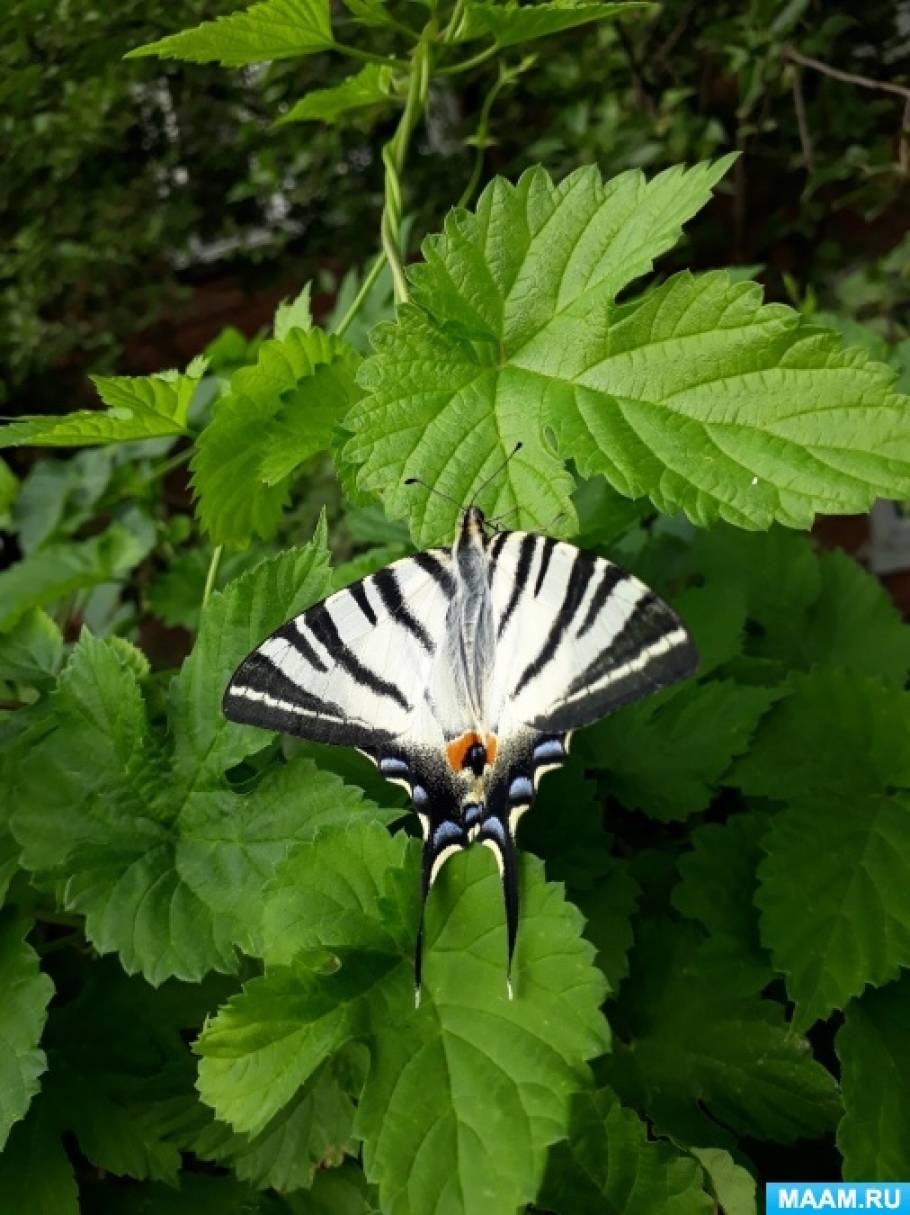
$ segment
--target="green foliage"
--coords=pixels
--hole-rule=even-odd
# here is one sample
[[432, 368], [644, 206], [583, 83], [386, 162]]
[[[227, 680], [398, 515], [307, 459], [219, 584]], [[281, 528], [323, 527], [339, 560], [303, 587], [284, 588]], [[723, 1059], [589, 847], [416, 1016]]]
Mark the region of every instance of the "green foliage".
[[131, 51], [127, 57], [133, 58], [151, 55], [189, 60], [196, 63], [218, 61], [224, 66], [233, 67], [269, 60], [297, 57], [330, 47], [332, 41], [328, 0], [263, 0], [250, 8], [162, 39]]
[[[95, 377], [103, 408], [25, 417], [4, 432], [8, 447], [89, 447], [70, 458], [0, 463], [0, 516], [20, 547], [0, 584], [0, 955], [8, 997], [0, 1014], [0, 1208], [52, 1213], [503, 1215], [536, 1204], [561, 1215], [756, 1215], [758, 1139], [786, 1166], [810, 1139], [841, 1148], [845, 1175], [907, 1176], [906, 971], [910, 966], [907, 707], [910, 633], [876, 581], [843, 554], [820, 553], [796, 531], [820, 513], [864, 510], [879, 495], [910, 495], [910, 431], [895, 381], [903, 364], [881, 333], [847, 351], [810, 298], [766, 305], [746, 268], [651, 275], [716, 191], [741, 191], [744, 168], [708, 128], [682, 142], [697, 164], [607, 177], [590, 165], [555, 177], [539, 165], [490, 181], [472, 208], [497, 95], [535, 73], [502, 51], [580, 26], [605, 69], [664, 19], [648, 5], [565, 0], [518, 7], [477, 0], [432, 11], [422, 31], [394, 0], [347, 0], [345, 13], [313, 0], [268, 0], [138, 46], [132, 57], [277, 66], [243, 74], [261, 84], [271, 128], [304, 120], [366, 130], [379, 108], [398, 119], [382, 150], [383, 198], [376, 259], [348, 277], [324, 326], [314, 326], [309, 286], [277, 308], [271, 337], [226, 331], [181, 375]], [[614, 554], [678, 606], [702, 653], [697, 677], [582, 733], [571, 766], [546, 780], [521, 829], [521, 923], [509, 1000], [500, 883], [487, 850], [472, 850], [447, 865], [426, 908], [423, 1003], [413, 1006], [420, 856], [398, 797], [360, 757], [226, 723], [220, 701], [235, 664], [269, 632], [325, 595], [409, 551], [408, 540], [448, 542], [459, 509], [481, 490], [481, 508]], [[411, 149], [428, 103], [491, 60], [499, 73], [479, 112], [474, 175], [463, 190], [447, 173], [426, 195], [436, 229], [407, 270], [406, 184], [422, 180]], [[758, 137], [756, 71], [776, 79], [801, 6], [765, 18], [723, 7], [714, 27], [696, 22], [699, 53], [725, 56], [739, 95], [737, 143]], [[321, 50], [366, 63], [357, 75], [322, 76]], [[900, 273], [900, 258], [849, 289], [860, 316], [871, 284]], [[663, 70], [658, 54], [631, 64], [641, 91]], [[840, 1086], [827, 1064], [839, 1013]], [[312, 87], [302, 97], [294, 57], [307, 56]], [[568, 68], [556, 42], [543, 74]], [[177, 471], [188, 461], [193, 502]]]
[[[687, 171], [670, 170], [649, 181], [634, 172], [603, 185], [595, 169], [578, 170], [557, 187], [542, 169], [527, 172], [515, 187], [498, 180], [484, 190], [475, 214], [456, 212], [447, 219], [444, 236], [427, 239], [424, 264], [411, 271], [416, 305], [401, 309], [397, 323], [380, 331], [376, 353], [360, 374], [367, 393], [347, 417], [356, 434], [345, 453], [362, 467], [359, 484], [383, 493], [389, 511], [397, 517], [414, 505], [402, 481], [418, 473], [431, 487], [416, 495], [415, 540], [437, 540], [451, 527], [453, 512], [432, 489], [464, 502], [521, 439], [526, 446], [484, 501], [491, 514], [514, 510], [525, 526], [543, 527], [561, 511], [570, 528], [575, 516], [563, 460], [572, 458], [583, 475], [601, 474], [624, 496], [649, 496], [659, 510], [681, 509], [700, 526], [722, 519], [750, 528], [767, 528], [775, 519], [795, 527], [808, 525], [816, 511], [862, 511], [879, 495], [901, 496], [910, 486], [910, 456], [893, 374], [858, 352], [843, 352], [832, 336], [801, 323], [797, 314], [779, 305], [761, 306], [758, 287], [718, 273], [680, 276], [628, 303], [615, 305], [616, 294], [649, 270], [729, 166], [729, 159]], [[544, 441], [548, 429], [556, 435], [556, 451]], [[457, 443], [459, 461], [448, 458]]]
[[61, 447], [105, 443], [115, 443], [188, 433], [188, 413], [197, 384], [205, 368], [205, 360], [196, 360], [184, 375], [168, 372], [146, 377], [92, 377], [100, 398], [108, 407], [107, 412], [93, 410], [81, 411], [55, 418], [41, 416], [23, 419], [6, 428], [0, 435], [0, 446], [36, 445]]

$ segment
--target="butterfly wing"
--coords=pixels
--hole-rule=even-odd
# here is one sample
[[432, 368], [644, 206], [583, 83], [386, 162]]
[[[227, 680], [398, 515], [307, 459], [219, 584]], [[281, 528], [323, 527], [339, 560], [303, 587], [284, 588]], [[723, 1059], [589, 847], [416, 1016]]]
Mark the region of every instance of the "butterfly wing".
[[444, 638], [448, 608], [455, 586], [449, 553], [439, 548], [405, 558], [333, 594], [278, 629], [242, 662], [230, 680], [223, 699], [223, 712], [230, 720], [296, 735], [316, 741], [353, 746], [369, 752], [378, 762], [384, 748], [401, 739], [430, 746], [441, 742], [441, 732], [427, 697], [433, 667]]
[[509, 971], [517, 932], [518, 886], [514, 836], [519, 818], [531, 806], [541, 775], [565, 761], [570, 732], [694, 672], [698, 658], [690, 636], [673, 610], [643, 583], [611, 562], [566, 543], [529, 533], [499, 533], [489, 545], [489, 577], [496, 633], [496, 655], [490, 695], [490, 717], [498, 737], [498, 752], [490, 778], [479, 839], [496, 853], [502, 879], [507, 922]]
[[490, 581], [497, 635], [496, 661], [491, 694], [491, 716], [501, 737], [529, 728], [543, 734], [560, 734], [591, 723], [627, 704], [694, 673], [698, 657], [692, 640], [676, 613], [642, 582], [613, 563], [570, 544], [528, 533], [501, 533], [490, 544]]

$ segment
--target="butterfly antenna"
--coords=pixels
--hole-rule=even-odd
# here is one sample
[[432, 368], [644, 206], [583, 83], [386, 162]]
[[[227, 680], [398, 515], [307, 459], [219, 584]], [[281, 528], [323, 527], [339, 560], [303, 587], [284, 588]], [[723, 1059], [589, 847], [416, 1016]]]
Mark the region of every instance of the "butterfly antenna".
[[447, 494], [430, 485], [419, 477], [410, 477], [404, 480], [404, 485], [411, 485], [416, 484], [420, 485], [429, 492], [436, 494], [462, 510], [462, 504]]
[[522, 442], [518, 441], [500, 465], [485, 479], [472, 496], [472, 504], [476, 501], [485, 488], [497, 477], [501, 474], [511, 460], [523, 446]]

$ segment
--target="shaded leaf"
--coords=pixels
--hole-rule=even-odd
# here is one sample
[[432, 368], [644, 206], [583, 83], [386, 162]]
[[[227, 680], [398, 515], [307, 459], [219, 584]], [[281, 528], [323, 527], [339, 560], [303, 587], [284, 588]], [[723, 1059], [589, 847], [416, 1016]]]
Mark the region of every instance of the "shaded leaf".
[[320, 121], [331, 125], [352, 111], [386, 103], [391, 95], [392, 73], [390, 68], [375, 64], [367, 64], [356, 74], [347, 78], [336, 86], [311, 91], [293, 105], [290, 110], [279, 119], [279, 124], [303, 121]]
[[153, 534], [136, 533], [120, 523], [115, 523], [103, 533], [85, 541], [52, 544], [30, 554], [0, 574], [0, 632], [9, 632], [25, 614], [36, 608], [51, 604], [73, 592], [117, 580], [134, 568], [148, 553], [154, 540]]
[[845, 1113], [837, 1132], [837, 1145], [844, 1158], [843, 1177], [851, 1181], [873, 1178], [883, 1181], [900, 1181], [910, 1175], [910, 975], [904, 973], [900, 979], [878, 990], [869, 990], [848, 1005], [844, 1023], [837, 1035], [835, 1045], [841, 1064]]
[[[30, 926], [10, 909], [0, 912], [0, 988], [4, 992], [0, 1010], [0, 1040], [3, 1044], [0, 1060], [0, 1149], [6, 1143], [12, 1126], [24, 1117], [39, 1087], [39, 1078], [46, 1068], [46, 1057], [39, 1044], [47, 1014], [46, 1009], [54, 991], [50, 978], [40, 972], [38, 954], [23, 940]], [[0, 1196], [4, 1192], [0, 1173]]]
[[774, 817], [761, 845], [768, 854], [759, 867], [760, 886], [756, 898], [761, 911], [761, 933], [777, 968], [786, 974], [788, 993], [795, 1002], [794, 1025], [802, 1030], [861, 993], [867, 984], [880, 985], [897, 976], [900, 968], [910, 966], [910, 857], [905, 846], [910, 825], [910, 794], [846, 791], [802, 795]]
[[743, 752], [763, 715], [779, 695], [776, 690], [738, 685], [733, 680], [711, 680], [703, 684], [690, 684], [658, 700], [632, 705], [594, 727], [584, 738], [585, 755], [607, 772], [611, 792], [630, 808], [641, 809], [656, 819], [675, 820], [706, 809], [735, 756]]
[[665, 1142], [650, 1142], [646, 1126], [631, 1109], [623, 1109], [616, 1095], [606, 1088], [595, 1092], [578, 1094], [572, 1101], [568, 1144], [558, 1144], [551, 1152], [540, 1198], [541, 1205], [576, 1215], [714, 1215], [714, 1204], [702, 1185], [701, 1170], [694, 1160]]
[[619, 1041], [606, 1072], [623, 1101], [645, 1111], [660, 1131], [693, 1146], [734, 1147], [736, 1134], [784, 1142], [821, 1135], [833, 1126], [840, 1109], [835, 1079], [812, 1058], [808, 1043], [788, 1026], [782, 1006], [758, 995], [766, 983], [766, 970], [741, 957], [736, 947], [722, 941], [705, 941], [696, 926], [655, 919], [640, 924], [632, 960], [632, 972], [614, 1006], [613, 1026]]

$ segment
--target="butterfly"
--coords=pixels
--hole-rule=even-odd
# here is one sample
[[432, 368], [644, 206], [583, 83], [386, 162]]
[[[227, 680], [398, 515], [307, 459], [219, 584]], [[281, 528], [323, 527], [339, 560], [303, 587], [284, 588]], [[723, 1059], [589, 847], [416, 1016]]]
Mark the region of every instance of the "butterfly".
[[[381, 776], [406, 788], [422, 829], [421, 909], [446, 859], [475, 841], [492, 849], [500, 871], [506, 915], [508, 995], [518, 923], [519, 895], [515, 838], [517, 823], [532, 803], [541, 776], [564, 763], [573, 731], [695, 672], [698, 657], [692, 639], [676, 613], [642, 582], [611, 562], [564, 541], [531, 532], [495, 530], [473, 504], [464, 510], [451, 548], [432, 548], [402, 559], [338, 591], [279, 628], [240, 664], [223, 695], [223, 713], [231, 720], [316, 741], [355, 747], [377, 764]], [[415, 995], [421, 997], [423, 909], [416, 942]]]

